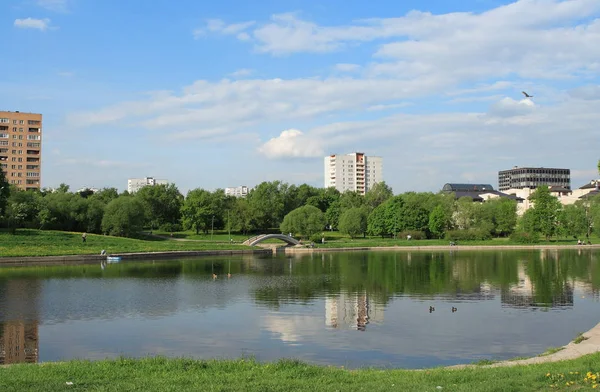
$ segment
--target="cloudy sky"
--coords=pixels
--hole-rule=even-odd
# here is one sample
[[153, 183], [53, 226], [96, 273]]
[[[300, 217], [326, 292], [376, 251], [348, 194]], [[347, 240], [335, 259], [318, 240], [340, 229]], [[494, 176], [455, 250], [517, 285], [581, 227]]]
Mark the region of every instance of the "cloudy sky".
[[[460, 0], [393, 1], [389, 0], [282, 0], [274, 2], [167, 0], [1, 0], [0, 5], [0, 35], [4, 54], [0, 63], [0, 109], [44, 113], [43, 186], [55, 186], [64, 181], [74, 188], [85, 186], [126, 188], [127, 178], [153, 176], [175, 182], [183, 192], [196, 187], [211, 189], [277, 180], [323, 186], [323, 155], [357, 151], [384, 157], [384, 179], [398, 193], [410, 190], [438, 191], [445, 182], [484, 182], [497, 186], [497, 171], [517, 166], [570, 167], [575, 188], [595, 177], [600, 143], [600, 0]], [[535, 97], [526, 100], [523, 90]]]

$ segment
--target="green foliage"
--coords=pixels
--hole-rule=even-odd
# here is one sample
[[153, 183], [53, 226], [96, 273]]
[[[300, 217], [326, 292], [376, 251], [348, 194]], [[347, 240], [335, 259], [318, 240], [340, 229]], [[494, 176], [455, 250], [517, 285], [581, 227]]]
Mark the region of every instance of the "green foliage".
[[367, 229], [367, 212], [365, 208], [357, 207], [353, 207], [344, 211], [340, 217], [339, 226], [339, 230], [343, 233], [348, 235], [352, 238], [365, 234]]
[[143, 204], [146, 215], [146, 219], [150, 224], [150, 228], [157, 228], [164, 224], [178, 224], [181, 219], [181, 210], [183, 203], [183, 197], [176, 186], [173, 184], [161, 184], [159, 185], [142, 187], [135, 195]]
[[357, 192], [351, 191], [347, 191], [340, 195], [340, 207], [342, 213], [347, 210], [353, 208], [359, 208], [365, 205], [365, 200], [364, 196]]
[[194, 229], [197, 235], [201, 231], [208, 233], [208, 231], [214, 228], [215, 217], [222, 215], [224, 199], [220, 194], [210, 192], [203, 189], [195, 189], [188, 192], [182, 208], [183, 224], [185, 229]]
[[10, 190], [8, 181], [6, 178], [4, 171], [0, 168], [0, 216], [1, 218], [4, 214], [5, 210], [9, 195], [10, 195]]
[[385, 204], [383, 204], [376, 207], [369, 215], [367, 221], [367, 231], [369, 235], [381, 236], [383, 238], [390, 235], [390, 232], [388, 222], [388, 211]]
[[307, 206], [300, 207], [292, 211], [286, 215], [280, 227], [281, 231], [284, 233], [300, 234], [306, 238], [310, 238], [314, 233], [320, 233], [324, 230], [325, 222], [325, 218], [323, 212], [317, 207], [306, 205]]
[[459, 230], [455, 230], [447, 231], [445, 235], [445, 239], [452, 241], [460, 241], [484, 240], [488, 240], [492, 238], [491, 234], [488, 230], [480, 228], [471, 228], [473, 229]]
[[585, 207], [580, 204], [573, 205], [565, 205], [558, 216], [559, 228], [560, 234], [567, 236], [580, 237], [587, 234], [589, 224], [587, 219]]
[[145, 219], [144, 206], [141, 201], [134, 197], [119, 197], [109, 203], [106, 207], [102, 222], [102, 230], [106, 233], [117, 236], [133, 236], [143, 229]]
[[548, 239], [557, 233], [558, 219], [562, 206], [559, 200], [551, 194], [549, 188], [546, 186], [539, 186], [533, 194], [528, 198], [535, 204], [531, 210], [531, 216], [532, 222], [529, 223], [534, 231], [540, 233]]
[[429, 229], [433, 236], [442, 239], [450, 223], [450, 220], [442, 205], [437, 205], [432, 211], [429, 216], [429, 221], [428, 225]]
[[272, 228], [279, 227], [284, 215], [285, 209], [285, 202], [284, 191], [287, 186], [278, 181], [272, 182], [263, 182], [249, 192], [248, 197], [250, 211], [252, 212], [253, 220], [257, 229], [266, 230]]
[[340, 201], [336, 200], [330, 204], [325, 214], [326, 224], [335, 229], [339, 228], [339, 220], [342, 210]]
[[534, 244], [539, 242], [539, 236], [537, 233], [533, 233], [524, 231], [514, 231], [510, 236], [511, 241], [522, 244]]
[[384, 181], [375, 184], [371, 189], [367, 191], [364, 197], [366, 205], [371, 209], [375, 208], [382, 204], [393, 196], [393, 192], [391, 187], [387, 185]]

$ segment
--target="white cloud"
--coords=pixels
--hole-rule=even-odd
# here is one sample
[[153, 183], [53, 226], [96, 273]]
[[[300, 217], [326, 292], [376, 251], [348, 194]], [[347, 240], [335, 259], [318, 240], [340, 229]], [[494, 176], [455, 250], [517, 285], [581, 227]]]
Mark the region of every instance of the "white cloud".
[[223, 21], [219, 19], [211, 19], [207, 21], [207, 22], [205, 27], [196, 29], [192, 32], [195, 38], [199, 38], [209, 33], [216, 33], [224, 35], [238, 35], [243, 34], [243, 31], [253, 26], [256, 23], [253, 21], [243, 22], [241, 23], [227, 24]]
[[52, 11], [59, 12], [67, 12], [70, 0], [37, 0], [37, 5], [41, 7]]
[[355, 72], [359, 70], [360, 70], [361, 66], [357, 64], [343, 63], [339, 63], [334, 66], [334, 69], [341, 72]]
[[525, 115], [531, 113], [535, 109], [536, 105], [532, 100], [528, 98], [518, 101], [508, 97], [507, 97], [491, 105], [489, 111], [489, 115], [496, 117], [509, 117], [520, 116]]
[[251, 75], [254, 71], [254, 70], [246, 68], [243, 68], [238, 70], [230, 74], [232, 77], [240, 78], [238, 77], [245, 77]]
[[16, 19], [14, 22], [14, 26], [19, 28], [30, 29], [37, 29], [41, 31], [46, 31], [49, 27], [50, 23], [50, 19], [35, 19], [29, 17], [25, 19]]
[[413, 105], [409, 102], [402, 102], [400, 103], [388, 104], [384, 104], [374, 105], [367, 107], [366, 111], [378, 111], [394, 109], [410, 106]]
[[301, 158], [320, 157], [324, 155], [324, 151], [321, 145], [319, 139], [308, 137], [298, 130], [295, 129], [283, 130], [279, 136], [271, 139], [265, 143], [259, 148], [259, 152], [263, 154], [268, 158], [272, 159], [283, 158]]

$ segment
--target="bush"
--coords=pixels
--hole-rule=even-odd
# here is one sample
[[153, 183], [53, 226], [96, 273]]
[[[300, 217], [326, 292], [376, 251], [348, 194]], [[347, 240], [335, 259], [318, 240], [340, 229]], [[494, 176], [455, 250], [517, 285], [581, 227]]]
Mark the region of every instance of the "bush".
[[409, 234], [412, 238], [412, 240], [419, 240], [426, 239], [426, 233], [422, 231], [413, 231], [409, 230], [407, 231], [403, 231], [398, 233], [397, 236], [399, 239], [406, 239]]
[[322, 239], [323, 237], [322, 233], [316, 233], [311, 236], [310, 237], [310, 241], [315, 242], [313, 243], [318, 244], [322, 243]]
[[166, 223], [160, 226], [160, 230], [166, 232], [178, 232], [182, 231], [182, 227], [181, 224], [175, 223], [177, 224], [170, 223]]
[[488, 240], [492, 238], [492, 236], [489, 230], [481, 229], [469, 229], [465, 230], [456, 230], [448, 231], [445, 236], [445, 240], [455, 241], [484, 240]]
[[525, 231], [518, 231], [511, 234], [510, 239], [515, 242], [525, 244], [533, 244], [539, 242], [539, 237], [537, 234], [533, 234]]

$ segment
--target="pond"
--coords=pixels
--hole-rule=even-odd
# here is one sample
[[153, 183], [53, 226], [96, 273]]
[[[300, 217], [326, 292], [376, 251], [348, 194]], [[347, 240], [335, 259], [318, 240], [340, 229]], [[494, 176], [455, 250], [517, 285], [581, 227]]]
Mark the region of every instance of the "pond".
[[540, 354], [550, 347], [562, 346], [600, 322], [600, 253], [590, 249], [568, 250], [421, 252], [364, 252], [187, 259], [174, 261], [123, 261], [117, 264], [44, 267], [0, 268], [0, 363], [35, 362], [156, 355], [205, 359], [253, 357], [262, 362], [293, 357], [310, 363], [351, 367], [394, 367], [417, 368], [465, 363], [486, 359], [498, 360]]

